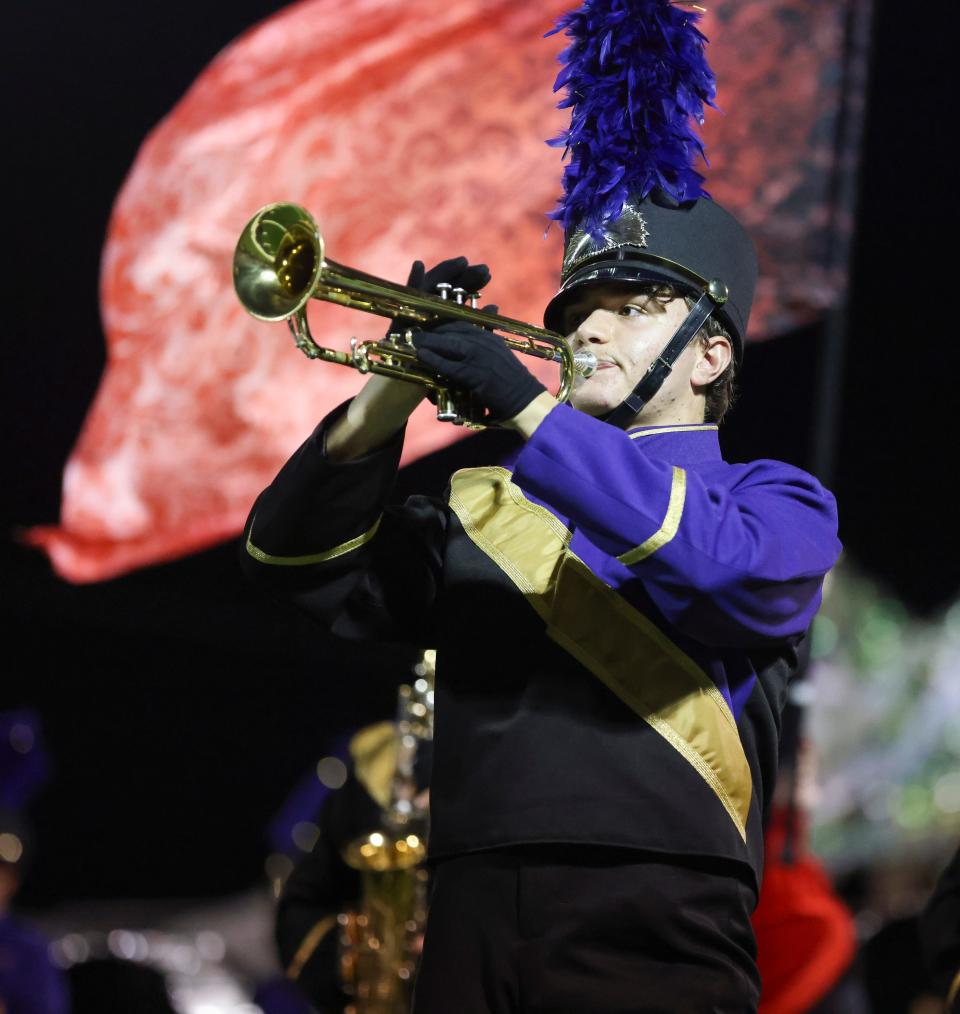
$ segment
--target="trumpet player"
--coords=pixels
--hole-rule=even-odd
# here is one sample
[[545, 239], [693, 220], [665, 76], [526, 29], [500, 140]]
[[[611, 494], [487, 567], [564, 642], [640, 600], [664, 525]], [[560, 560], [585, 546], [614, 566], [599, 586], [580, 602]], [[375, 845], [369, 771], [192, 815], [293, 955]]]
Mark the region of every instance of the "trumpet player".
[[[416, 497], [399, 507], [388, 504], [407, 418], [423, 396], [415, 386], [379, 376], [321, 423], [256, 503], [247, 529], [247, 566], [252, 575], [290, 598], [338, 634], [438, 645], [431, 849], [434, 887], [415, 1010], [427, 1011], [750, 1010], [759, 992], [749, 920], [760, 877], [762, 810], [774, 773], [778, 716], [798, 641], [818, 608], [821, 580], [838, 553], [834, 500], [812, 477], [781, 463], [730, 465], [720, 456], [717, 416], [725, 406], [749, 288], [731, 287], [733, 306], [685, 347], [663, 385], [623, 427], [603, 420], [623, 404], [688, 317], [690, 300], [667, 278], [577, 283], [573, 274], [546, 314], [560, 317], [572, 345], [594, 348], [601, 367], [574, 389], [570, 406], [558, 405], [522, 363], [488, 332], [463, 322], [443, 324], [414, 338], [424, 362], [472, 394], [524, 442], [508, 466], [457, 473], [445, 502]], [[659, 232], [679, 210], [651, 200], [638, 209]], [[739, 228], [718, 207], [704, 203], [732, 232]], [[462, 260], [443, 271], [477, 271]], [[615, 271], [623, 260], [593, 261]]]
[[[694, 170], [678, 166], [674, 149], [694, 100], [710, 101], [712, 85], [694, 15], [661, 0], [617, 6], [591, 0], [561, 24], [574, 39], [567, 56], [574, 117], [564, 141], [573, 151], [559, 212], [566, 234], [560, 290], [545, 310], [545, 325], [596, 356], [598, 367], [561, 405], [496, 336], [461, 319], [430, 326], [413, 336], [420, 362], [483, 408], [486, 419], [515, 432], [519, 448], [504, 465], [457, 471], [444, 498], [390, 503], [406, 420], [423, 396], [422, 388], [378, 375], [319, 424], [256, 502], [246, 528], [244, 562], [249, 573], [343, 637], [396, 640], [437, 648], [429, 920], [413, 1006], [417, 1014], [469, 1014], [751, 1011], [758, 1005], [759, 985], [750, 920], [762, 873], [762, 823], [775, 775], [780, 711], [802, 638], [819, 606], [823, 578], [839, 554], [834, 498], [811, 475], [781, 462], [728, 463], [717, 432], [731, 401], [758, 270], [752, 245], [740, 223], [700, 191]], [[672, 67], [668, 95], [645, 94], [629, 61], [653, 48], [655, 65]], [[644, 102], [648, 114], [605, 118], [587, 105], [615, 93], [595, 83], [624, 77], [623, 102]], [[463, 258], [438, 265], [423, 282], [478, 287], [486, 272]], [[631, 135], [603, 158], [610, 122]], [[609, 160], [625, 150], [631, 161], [618, 176]], [[679, 118], [667, 132], [659, 117]]]

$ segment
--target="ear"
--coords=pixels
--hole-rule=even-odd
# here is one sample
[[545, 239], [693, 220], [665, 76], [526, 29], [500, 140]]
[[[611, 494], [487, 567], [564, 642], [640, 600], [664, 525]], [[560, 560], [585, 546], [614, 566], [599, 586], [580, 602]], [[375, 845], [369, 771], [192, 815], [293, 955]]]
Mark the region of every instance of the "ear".
[[696, 350], [697, 355], [691, 377], [691, 383], [697, 388], [705, 388], [722, 375], [729, 365], [732, 359], [732, 349], [730, 340], [722, 336], [716, 336], [708, 339], [706, 344], [697, 343]]

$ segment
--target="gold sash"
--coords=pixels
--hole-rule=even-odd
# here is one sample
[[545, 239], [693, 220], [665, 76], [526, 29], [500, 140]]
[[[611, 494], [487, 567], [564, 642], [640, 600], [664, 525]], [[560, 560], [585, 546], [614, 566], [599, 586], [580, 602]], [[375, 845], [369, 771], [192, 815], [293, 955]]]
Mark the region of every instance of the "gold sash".
[[507, 470], [498, 466], [461, 470], [453, 475], [449, 502], [471, 540], [506, 573], [546, 623], [548, 636], [573, 656], [676, 749], [706, 781], [728, 813], [744, 841], [752, 789], [751, 774], [732, 712], [723, 697], [702, 669], [646, 617], [590, 571], [570, 549], [571, 532], [548, 510], [527, 500]]

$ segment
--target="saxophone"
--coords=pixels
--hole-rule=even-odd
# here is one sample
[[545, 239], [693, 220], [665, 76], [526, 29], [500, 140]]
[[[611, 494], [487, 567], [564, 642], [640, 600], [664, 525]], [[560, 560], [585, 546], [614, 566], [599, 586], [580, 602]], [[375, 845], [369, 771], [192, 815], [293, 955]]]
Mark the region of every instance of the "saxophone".
[[407, 1014], [411, 1005], [413, 977], [422, 944], [427, 914], [427, 873], [423, 866], [428, 826], [428, 803], [417, 792], [414, 768], [421, 743], [432, 739], [435, 652], [427, 651], [414, 669], [416, 682], [399, 686], [396, 725], [396, 760], [388, 803], [382, 810], [378, 827], [348, 844], [342, 854], [347, 864], [361, 873], [362, 894], [359, 909], [338, 915], [340, 976], [343, 989], [352, 998], [343, 1014]]

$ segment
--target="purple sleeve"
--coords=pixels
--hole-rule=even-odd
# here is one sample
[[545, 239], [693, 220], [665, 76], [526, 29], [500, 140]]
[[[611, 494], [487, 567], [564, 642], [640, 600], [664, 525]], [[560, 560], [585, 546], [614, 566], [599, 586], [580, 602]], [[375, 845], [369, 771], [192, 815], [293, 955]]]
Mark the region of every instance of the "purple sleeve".
[[638, 577], [663, 615], [679, 631], [704, 644], [735, 646], [793, 637], [805, 633], [819, 606], [823, 578], [839, 554], [835, 499], [813, 477], [789, 465], [768, 460], [735, 467], [719, 461], [683, 469], [649, 455], [624, 432], [561, 405], [550, 413], [518, 456], [513, 479], [523, 489], [571, 519], [605, 553], [620, 560], [624, 582]]

